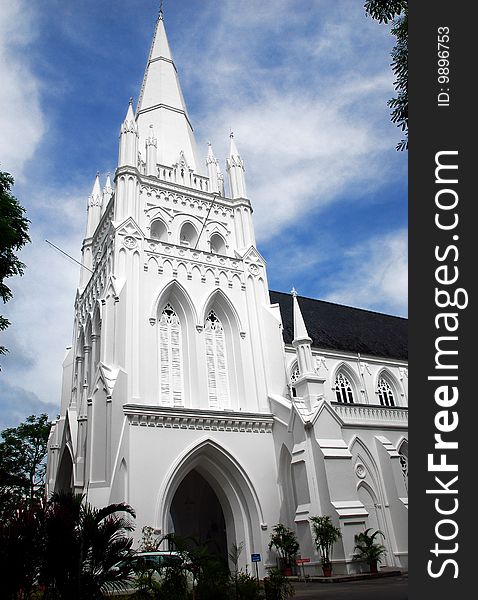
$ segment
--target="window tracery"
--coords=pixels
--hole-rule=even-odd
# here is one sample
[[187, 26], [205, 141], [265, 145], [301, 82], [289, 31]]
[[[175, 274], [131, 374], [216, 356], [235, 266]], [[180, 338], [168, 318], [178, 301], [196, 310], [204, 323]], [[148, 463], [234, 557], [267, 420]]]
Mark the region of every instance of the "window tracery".
[[391, 386], [385, 378], [381, 377], [378, 382], [377, 392], [381, 406], [385, 406], [394, 407], [395, 405], [395, 401], [393, 391]]
[[337, 402], [344, 403], [354, 403], [354, 395], [353, 391], [352, 386], [349, 380], [343, 372], [339, 372], [336, 377], [334, 389], [335, 391]]

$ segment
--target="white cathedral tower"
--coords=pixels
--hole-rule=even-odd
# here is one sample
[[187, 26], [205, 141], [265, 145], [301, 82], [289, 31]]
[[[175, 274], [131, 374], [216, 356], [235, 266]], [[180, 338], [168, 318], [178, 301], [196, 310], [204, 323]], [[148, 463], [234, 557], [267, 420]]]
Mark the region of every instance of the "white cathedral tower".
[[368, 525], [385, 531], [389, 565], [406, 565], [407, 377], [403, 319], [307, 299], [269, 291], [264, 260], [256, 248], [251, 203], [247, 197], [244, 164], [231, 133], [226, 185], [210, 144], [202, 159], [197, 147], [160, 12], [135, 113], [131, 100], [120, 129], [118, 162], [113, 185], [109, 175], [102, 190], [98, 174], [89, 198], [79, 286], [75, 303], [74, 338], [65, 358], [60, 416], [53, 426], [49, 442], [47, 492], [74, 489], [96, 505], [125, 501], [135, 508], [137, 537], [145, 524], [162, 534], [173, 532], [206, 540], [225, 558], [232, 543], [245, 543], [240, 567], [250, 563], [250, 553], [261, 553], [261, 569], [276, 562], [268, 547], [272, 527], [280, 521], [298, 532], [302, 555], [311, 557], [310, 569], [319, 563], [310, 534], [309, 516], [329, 514], [344, 533], [334, 555], [336, 572], [352, 570], [353, 535]]

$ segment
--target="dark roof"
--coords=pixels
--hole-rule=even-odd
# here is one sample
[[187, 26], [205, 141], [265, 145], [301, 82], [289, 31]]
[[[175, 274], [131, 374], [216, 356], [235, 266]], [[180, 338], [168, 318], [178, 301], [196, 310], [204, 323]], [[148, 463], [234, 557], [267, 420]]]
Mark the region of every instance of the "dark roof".
[[[408, 320], [403, 318], [299, 296], [298, 301], [313, 347], [351, 352], [393, 359], [408, 360]], [[279, 303], [283, 324], [283, 335], [285, 343], [290, 344], [294, 336], [292, 295], [286, 293], [270, 291], [271, 303]]]

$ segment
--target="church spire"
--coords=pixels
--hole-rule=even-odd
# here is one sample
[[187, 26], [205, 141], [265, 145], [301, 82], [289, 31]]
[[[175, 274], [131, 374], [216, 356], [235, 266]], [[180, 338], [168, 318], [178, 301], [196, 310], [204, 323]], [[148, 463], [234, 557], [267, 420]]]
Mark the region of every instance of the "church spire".
[[140, 142], [140, 152], [144, 156], [146, 143], [152, 124], [157, 138], [158, 163], [168, 166], [175, 165], [182, 150], [188, 164], [197, 173], [200, 166], [194, 135], [181, 89], [176, 68], [167, 38], [161, 4], [141, 89], [136, 113]]

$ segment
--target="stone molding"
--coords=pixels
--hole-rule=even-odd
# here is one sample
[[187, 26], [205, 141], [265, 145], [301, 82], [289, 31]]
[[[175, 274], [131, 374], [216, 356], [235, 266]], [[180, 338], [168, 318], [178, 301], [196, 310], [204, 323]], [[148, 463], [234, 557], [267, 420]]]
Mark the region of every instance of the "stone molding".
[[260, 433], [271, 433], [274, 420], [272, 414], [267, 414], [184, 408], [178, 407], [150, 406], [127, 404], [123, 406], [123, 412], [128, 418], [132, 426], [143, 426], [176, 429], [187, 429], [221, 431]]

